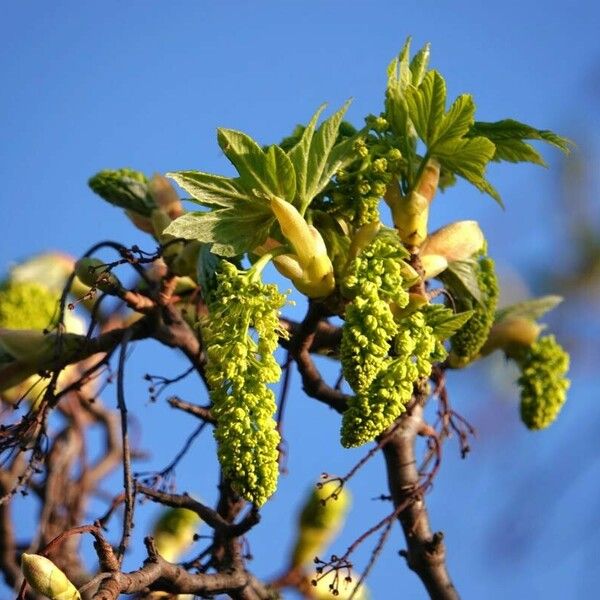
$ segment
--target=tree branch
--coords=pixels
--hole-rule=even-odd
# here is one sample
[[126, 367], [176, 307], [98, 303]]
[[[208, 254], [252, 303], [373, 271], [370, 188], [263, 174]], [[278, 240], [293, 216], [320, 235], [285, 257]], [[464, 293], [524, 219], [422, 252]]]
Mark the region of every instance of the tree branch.
[[445, 563], [446, 555], [442, 532], [432, 533], [422, 490], [419, 484], [420, 479], [416, 464], [415, 449], [415, 440], [424, 423], [422, 415], [423, 408], [421, 403], [416, 402], [410, 411], [402, 416], [396, 428], [389, 436], [382, 447], [387, 469], [388, 483], [394, 504], [398, 508], [412, 495], [412, 500], [399, 514], [399, 521], [403, 529], [407, 544], [407, 550], [403, 553], [410, 568], [419, 576], [432, 599], [437, 600], [458, 600], [459, 596], [450, 578]]

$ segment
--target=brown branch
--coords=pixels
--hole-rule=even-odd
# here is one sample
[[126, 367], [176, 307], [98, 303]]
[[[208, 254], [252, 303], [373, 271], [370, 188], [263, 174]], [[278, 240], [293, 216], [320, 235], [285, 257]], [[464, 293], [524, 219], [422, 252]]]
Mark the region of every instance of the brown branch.
[[124, 385], [124, 370], [127, 353], [127, 346], [131, 338], [131, 332], [127, 332], [124, 336], [122, 341], [118, 364], [117, 385], [117, 402], [119, 410], [121, 414], [121, 431], [123, 474], [125, 498], [125, 512], [123, 522], [123, 529], [121, 541], [119, 545], [118, 552], [119, 562], [122, 562], [129, 540], [133, 523], [134, 499], [134, 489], [131, 466], [131, 456], [128, 432], [128, 413], [125, 400]]
[[[230, 572], [207, 574], [202, 573], [192, 574], [181, 567], [170, 563], [163, 559], [156, 551], [151, 538], [146, 538], [145, 542], [149, 552], [149, 557], [145, 562], [143, 567], [131, 573], [114, 573], [102, 581], [97, 591], [93, 596], [93, 600], [115, 600], [122, 594], [132, 594], [142, 592], [148, 589], [153, 589], [180, 594], [192, 594], [200, 596], [210, 596], [222, 593], [233, 593], [241, 590], [253, 584], [253, 577], [242, 570], [235, 569]], [[267, 598], [266, 595], [255, 595], [251, 598]]]
[[186, 494], [172, 494], [155, 490], [151, 488], [138, 483], [136, 487], [138, 492], [143, 494], [152, 500], [161, 504], [175, 508], [185, 508], [194, 511], [208, 525], [224, 537], [238, 537], [244, 534], [259, 521], [259, 514], [257, 510], [253, 508], [238, 523], [232, 524], [217, 511], [197, 501]]
[[289, 343], [288, 349], [291, 357], [296, 361], [301, 376], [303, 388], [306, 394], [326, 404], [341, 414], [346, 409], [348, 396], [337, 389], [328, 385], [323, 379], [311, 356], [311, 350], [315, 337], [323, 318], [326, 314], [322, 305], [311, 301], [305, 318], [295, 331]]
[[420, 477], [416, 466], [415, 449], [415, 440], [423, 425], [423, 410], [422, 403], [416, 402], [410, 411], [404, 414], [394, 432], [387, 438], [383, 451], [386, 463], [389, 487], [395, 508], [407, 503], [398, 515], [407, 543], [407, 549], [403, 554], [406, 558], [408, 566], [419, 576], [432, 599], [437, 600], [457, 600], [459, 596], [449, 576], [445, 562], [445, 549], [442, 532], [432, 533], [423, 495], [419, 485]]
[[183, 400], [178, 397], [174, 396], [167, 400], [168, 404], [172, 407], [183, 411], [211, 424], [215, 424], [216, 420], [212, 414], [209, 406], [201, 406]]

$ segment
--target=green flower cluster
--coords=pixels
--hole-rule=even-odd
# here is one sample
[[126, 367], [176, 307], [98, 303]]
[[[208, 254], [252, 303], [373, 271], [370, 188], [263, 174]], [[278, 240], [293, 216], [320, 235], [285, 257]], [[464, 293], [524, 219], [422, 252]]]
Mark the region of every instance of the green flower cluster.
[[361, 445], [373, 439], [391, 425], [404, 410], [412, 395], [414, 382], [420, 377], [427, 377], [431, 371], [432, 357], [438, 349], [437, 341], [422, 312], [417, 311], [395, 320], [390, 305], [393, 301], [400, 309], [407, 306], [409, 299], [402, 273], [402, 261], [407, 255], [396, 236], [379, 235], [348, 266], [345, 287], [355, 297], [346, 310], [341, 346], [341, 359], [344, 376], [357, 395], [349, 399], [348, 407], [343, 416], [341, 432], [342, 445], [349, 447]]
[[9, 282], [0, 285], [0, 328], [13, 329], [31, 329], [42, 330], [52, 325], [58, 317], [58, 299], [57, 295], [43, 286], [30, 282]]
[[360, 391], [350, 399], [348, 408], [343, 416], [342, 429], [342, 445], [346, 447], [359, 446], [373, 439], [387, 429], [405, 410], [405, 405], [410, 401], [413, 391], [413, 384], [421, 377], [428, 377], [431, 372], [433, 357], [437, 347], [437, 340], [431, 327], [427, 325], [423, 313], [417, 311], [403, 318], [398, 325], [398, 332], [393, 341], [394, 356], [385, 357], [380, 363], [379, 371], [368, 388]]
[[518, 361], [521, 369], [521, 375], [518, 380], [521, 390], [521, 400], [520, 409], [522, 421], [530, 429], [537, 430], [546, 428], [556, 419], [566, 399], [566, 394], [571, 382], [565, 377], [569, 367], [569, 356], [552, 335], [537, 340]]
[[489, 257], [485, 256], [479, 259], [477, 266], [477, 279], [482, 299], [481, 303], [465, 300], [457, 302], [456, 311], [474, 310], [474, 315], [451, 337], [451, 352], [450, 361], [453, 367], [464, 367], [477, 357], [488, 336], [493, 323], [499, 294], [499, 287], [496, 274], [494, 261]]
[[[286, 301], [286, 296], [278, 292], [275, 285], [261, 283], [256, 273], [239, 271], [233, 264], [223, 260], [217, 274], [217, 287], [210, 300], [209, 315], [202, 330], [207, 356], [206, 376], [211, 390], [212, 410], [217, 422], [214, 432], [218, 445], [218, 457], [224, 473], [234, 488], [242, 497], [258, 506], [263, 505], [276, 489], [278, 473], [278, 446], [280, 439], [273, 416], [276, 410], [274, 395], [267, 385], [280, 379], [280, 368], [273, 355], [282, 332], [279, 323], [279, 311]], [[256, 336], [251, 335], [250, 328], [254, 329]]]
[[133, 211], [148, 218], [156, 205], [149, 191], [147, 178], [143, 173], [127, 168], [122, 169], [101, 171], [89, 179], [88, 184], [93, 191], [107, 202], [124, 209]]
[[394, 175], [398, 172], [401, 159], [401, 153], [384, 135], [388, 128], [388, 122], [382, 117], [371, 116], [366, 119], [369, 130], [367, 134], [357, 139], [354, 143], [353, 148], [356, 158], [348, 165], [337, 173], [334, 190], [332, 195], [334, 204], [338, 205], [342, 212], [348, 215], [356, 227], [379, 219], [379, 203]]
[[398, 239], [392, 236], [379, 235], [348, 265], [344, 282], [345, 291], [354, 297], [352, 303], [347, 307], [341, 345], [342, 367], [344, 376], [356, 393], [366, 390], [381, 367], [381, 362], [389, 353], [391, 341], [398, 330], [389, 303], [393, 302], [401, 308], [407, 305], [409, 297], [403, 287], [402, 260], [407, 256]]

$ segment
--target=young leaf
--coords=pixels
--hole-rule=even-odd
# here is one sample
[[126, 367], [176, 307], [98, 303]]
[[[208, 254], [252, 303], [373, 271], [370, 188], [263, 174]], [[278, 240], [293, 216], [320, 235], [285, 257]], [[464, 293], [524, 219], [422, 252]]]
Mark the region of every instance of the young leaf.
[[450, 262], [447, 268], [438, 277], [453, 296], [464, 297], [469, 297], [481, 305], [482, 299], [477, 277], [477, 261], [474, 259], [466, 259], [468, 260], [454, 261]]
[[523, 140], [537, 140], [544, 141], [556, 147], [567, 154], [570, 150], [571, 141], [548, 130], [540, 130], [512, 119], [506, 119], [495, 122], [475, 122], [469, 132], [468, 136], [483, 136], [495, 143], [496, 151], [493, 160], [497, 161], [520, 162], [530, 162], [536, 164], [545, 165], [544, 160], [534, 148]]
[[192, 212], [184, 214], [169, 225], [163, 233], [175, 237], [199, 241], [213, 244], [213, 253], [223, 256], [234, 256], [251, 250], [263, 243], [268, 236], [270, 228], [274, 220], [272, 213], [264, 208], [257, 211], [255, 207], [250, 210], [230, 209], [219, 209], [208, 212]]
[[484, 137], [475, 137], [450, 140], [442, 144], [438, 144], [432, 154], [439, 159], [442, 166], [462, 177], [474, 185], [481, 191], [488, 194], [502, 205], [501, 199], [498, 193], [485, 178], [485, 168], [494, 155], [495, 149], [494, 144]]
[[195, 171], [168, 172], [166, 176], [172, 179], [191, 196], [191, 200], [206, 206], [211, 206], [227, 208], [233, 207], [237, 202], [244, 201], [250, 201], [251, 199], [236, 179]]
[[416, 86], [420, 85], [426, 72], [429, 63], [430, 51], [430, 44], [428, 43], [420, 50], [419, 50], [410, 63], [411, 79], [412, 84]]
[[523, 301], [501, 309], [496, 312], [495, 321], [497, 323], [507, 319], [519, 318], [523, 318], [536, 321], [549, 311], [553, 310], [556, 306], [562, 302], [563, 298], [556, 295], [550, 295]]
[[427, 73], [419, 87], [411, 87], [406, 90], [406, 97], [409, 116], [419, 136], [431, 149], [437, 140], [437, 133], [445, 116], [446, 86], [443, 77], [436, 71], [432, 70]]
[[455, 314], [451, 309], [439, 304], [433, 304], [425, 306], [421, 309], [426, 319], [428, 326], [432, 327], [433, 333], [438, 340], [442, 341], [450, 337], [470, 319], [474, 311], [471, 310], [458, 313]]

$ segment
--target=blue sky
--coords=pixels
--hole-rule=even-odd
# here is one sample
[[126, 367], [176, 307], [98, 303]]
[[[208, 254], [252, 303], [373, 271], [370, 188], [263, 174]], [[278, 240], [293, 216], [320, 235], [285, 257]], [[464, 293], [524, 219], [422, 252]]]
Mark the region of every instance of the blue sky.
[[[0, 25], [2, 91], [0, 95], [1, 176], [0, 273], [14, 261], [43, 250], [61, 249], [78, 256], [99, 239], [114, 239], [152, 249], [151, 241], [132, 228], [120, 212], [96, 199], [85, 184], [98, 169], [128, 166], [150, 173], [193, 168], [220, 173], [232, 172], [214, 141], [216, 126], [242, 129], [264, 143], [277, 141], [325, 101], [333, 110], [352, 97], [349, 119], [359, 125], [364, 114], [380, 111], [387, 65], [410, 34], [416, 47], [432, 42], [432, 65], [446, 77], [450, 96], [473, 92], [482, 121], [511, 117], [574, 137], [583, 152], [598, 147], [600, 59], [600, 10], [595, 2], [422, 2], [284, 1], [277, 2], [25, 2], [5, 4]], [[429, 499], [433, 526], [446, 532], [451, 573], [465, 598], [577, 598], [590, 591], [597, 571], [592, 544], [579, 544], [572, 532], [582, 525], [568, 508], [598, 497], [598, 466], [593, 462], [569, 489], [558, 494], [551, 466], [591, 412], [592, 380], [583, 371], [576, 376], [570, 402], [556, 427], [536, 436], [524, 431], [517, 419], [514, 388], [496, 388], [483, 377], [490, 365], [469, 376], [451, 378], [457, 406], [480, 430], [469, 460], [461, 462], [451, 440], [445, 452], [443, 470]], [[562, 225], [548, 208], [555, 194], [557, 172], [526, 166], [494, 167], [489, 174], [508, 206], [505, 212], [474, 190], [462, 185], [438, 199], [433, 225], [465, 218], [478, 218], [486, 232], [492, 251], [505, 271], [534, 269], [555, 259], [557, 229]], [[300, 494], [321, 471], [344, 473], [361, 454], [337, 447], [337, 417], [310, 401], [296, 388], [288, 412], [289, 472], [251, 541], [258, 574], [274, 575], [291, 540], [289, 507], [300, 503]], [[164, 405], [148, 405], [142, 374], [148, 371], [175, 375], [184, 363], [150, 343], [135, 349], [128, 378], [131, 407], [141, 425], [141, 443], [152, 450], [153, 460], [139, 468], [160, 468], [177, 452], [183, 436], [196, 425], [171, 413]], [[335, 550], [340, 550], [387, 510], [369, 499], [384, 491], [382, 463], [376, 458], [354, 482], [355, 508]], [[373, 573], [371, 588], [377, 600], [399, 589], [406, 598], [424, 597], [418, 582], [396, 555], [404, 542], [397, 530]], [[203, 457], [213, 446], [209, 435], [199, 441], [178, 472], [179, 487], [212, 499], [214, 470]], [[192, 381], [177, 390], [190, 401], [202, 398]], [[552, 168], [560, 162], [556, 152], [543, 149]], [[133, 569], [144, 556], [136, 551], [127, 559]], [[112, 389], [103, 396], [108, 404], [115, 402]], [[152, 507], [144, 506], [141, 514], [153, 515]], [[593, 457], [594, 447], [580, 448]]]

